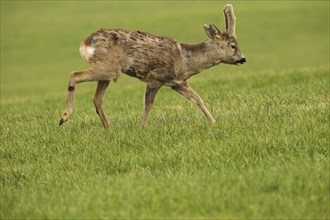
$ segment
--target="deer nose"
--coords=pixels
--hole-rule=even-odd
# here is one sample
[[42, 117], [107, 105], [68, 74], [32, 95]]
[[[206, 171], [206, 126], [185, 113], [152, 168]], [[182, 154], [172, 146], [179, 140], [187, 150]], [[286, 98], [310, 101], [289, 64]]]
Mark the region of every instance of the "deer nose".
[[242, 64], [246, 62], [246, 58], [245, 57], [243, 58], [238, 62]]

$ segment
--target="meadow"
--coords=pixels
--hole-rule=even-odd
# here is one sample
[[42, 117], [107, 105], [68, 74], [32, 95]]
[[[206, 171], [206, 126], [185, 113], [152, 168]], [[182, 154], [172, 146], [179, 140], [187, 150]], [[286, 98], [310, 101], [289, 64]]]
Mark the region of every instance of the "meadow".
[[[135, 218], [236, 219], [248, 218], [269, 219], [330, 219], [329, 130], [329, 1], [321, 1], [95, 1], [1, 1], [1, 110], [0, 219], [28, 219]], [[111, 132], [105, 131], [95, 111], [92, 100], [97, 83], [84, 83], [77, 86], [75, 100], [75, 114], [66, 124], [57, 126], [65, 106], [69, 72], [87, 67], [79, 53], [79, 43], [91, 33], [101, 28], [121, 28], [144, 31], [174, 38], [180, 42], [194, 44], [208, 39], [203, 29], [203, 23], [214, 23], [224, 31], [223, 5], [233, 3], [237, 20], [236, 31], [240, 46], [248, 61], [242, 66], [219, 65], [193, 77], [189, 83], [201, 96], [217, 121], [212, 127], [198, 108], [168, 88], [160, 89], [149, 117], [148, 127], [140, 127], [145, 83], [122, 74], [117, 83], [111, 82], [105, 100], [104, 107], [112, 128]]]

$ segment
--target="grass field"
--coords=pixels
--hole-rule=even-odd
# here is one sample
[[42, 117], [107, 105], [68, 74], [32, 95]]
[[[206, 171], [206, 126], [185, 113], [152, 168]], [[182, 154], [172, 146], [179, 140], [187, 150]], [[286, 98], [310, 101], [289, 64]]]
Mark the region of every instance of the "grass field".
[[330, 191], [329, 176], [329, 1], [264, 1], [233, 2], [237, 19], [237, 35], [243, 52], [247, 58], [247, 63], [241, 66], [220, 65], [203, 72], [190, 80], [192, 86], [201, 96], [217, 121], [216, 126], [211, 126], [200, 111], [193, 105], [169, 89], [163, 88], [158, 94], [149, 118], [148, 126], [142, 129], [139, 123], [143, 108], [144, 83], [123, 74], [116, 84], [111, 82], [104, 105], [112, 127], [111, 133], [105, 131], [94, 109], [92, 101], [96, 83], [79, 84], [76, 91], [75, 113], [71, 120], [59, 128], [58, 123], [65, 106], [69, 71], [86, 68], [86, 64], [78, 53], [79, 42], [99, 28], [122, 28], [145, 31], [159, 35], [169, 36], [186, 43], [199, 43], [207, 38], [203, 30], [203, 23], [216, 23], [223, 31], [224, 23], [221, 11], [226, 2], [222, 1], [155, 1], [114, 2], [58, 1], [1, 1], [1, 155], [0, 178], [1, 219], [15, 218], [44, 219], [75, 218], [262, 218], [329, 219], [329, 195]]

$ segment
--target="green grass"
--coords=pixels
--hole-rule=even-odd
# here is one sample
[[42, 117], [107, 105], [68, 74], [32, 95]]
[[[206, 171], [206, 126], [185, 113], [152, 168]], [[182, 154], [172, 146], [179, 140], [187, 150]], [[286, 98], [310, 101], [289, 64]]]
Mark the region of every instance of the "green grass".
[[123, 28], [146, 31], [159, 35], [171, 36], [182, 42], [195, 43], [207, 39], [202, 27], [203, 23], [215, 23], [223, 29], [222, 7], [228, 2], [160, 2], [81, 2], [1, 1], [1, 154], [0, 179], [1, 219], [18, 218], [261, 218], [329, 219], [329, 118], [329, 1], [233, 2], [237, 19], [237, 35], [248, 62], [240, 67], [220, 65], [192, 78], [191, 85], [202, 97], [218, 122], [212, 127], [196, 107], [169, 89], [163, 88], [156, 97], [156, 101], [150, 114], [148, 127], [142, 129], [139, 123], [143, 107], [144, 83], [124, 75], [115, 83], [111, 83], [105, 101], [105, 108], [112, 127], [112, 133], [104, 131], [101, 122], [95, 112], [92, 100], [96, 83], [87, 83], [79, 85], [76, 91], [75, 114], [69, 122], [59, 127], [58, 122], [65, 107], [68, 72], [87, 67], [78, 52], [79, 42], [99, 28]]

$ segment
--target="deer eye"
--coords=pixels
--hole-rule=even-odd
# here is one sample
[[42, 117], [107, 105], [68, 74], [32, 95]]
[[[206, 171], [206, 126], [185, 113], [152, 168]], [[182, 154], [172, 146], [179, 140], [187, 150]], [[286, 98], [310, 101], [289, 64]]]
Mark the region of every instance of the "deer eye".
[[234, 49], [237, 47], [235, 45], [231, 45], [231, 48]]

